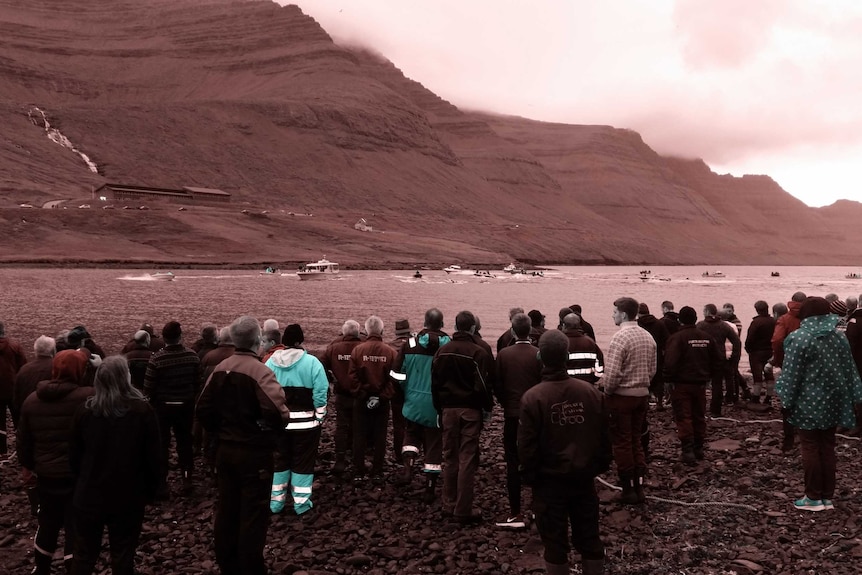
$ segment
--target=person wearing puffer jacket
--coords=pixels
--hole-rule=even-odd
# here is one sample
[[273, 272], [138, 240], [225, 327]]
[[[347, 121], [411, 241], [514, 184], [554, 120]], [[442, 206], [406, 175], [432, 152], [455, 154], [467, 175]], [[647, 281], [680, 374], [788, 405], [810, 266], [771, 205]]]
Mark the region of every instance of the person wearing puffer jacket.
[[283, 349], [275, 351], [265, 364], [275, 375], [285, 394], [285, 402], [290, 411], [290, 420], [278, 441], [270, 505], [272, 513], [279, 513], [284, 509], [289, 485], [296, 515], [302, 515], [314, 507], [311, 498], [315, 464], [321, 433], [321, 425], [325, 416], [329, 384], [323, 366], [319, 360], [301, 347], [305, 337], [299, 324], [287, 325], [282, 338]]
[[20, 465], [37, 476], [37, 491], [39, 499], [38, 528], [34, 541], [35, 574], [49, 574], [60, 530], [65, 529], [65, 549], [64, 559], [70, 568], [73, 557], [72, 551], [75, 538], [72, 517], [72, 503], [75, 480], [69, 457], [72, 424], [76, 412], [95, 391], [92, 387], [80, 386], [90, 362], [101, 363], [97, 356], [91, 356], [89, 349], [63, 350], [53, 358], [51, 379], [39, 383], [35, 392], [31, 393], [22, 405], [17, 434], [18, 457]]

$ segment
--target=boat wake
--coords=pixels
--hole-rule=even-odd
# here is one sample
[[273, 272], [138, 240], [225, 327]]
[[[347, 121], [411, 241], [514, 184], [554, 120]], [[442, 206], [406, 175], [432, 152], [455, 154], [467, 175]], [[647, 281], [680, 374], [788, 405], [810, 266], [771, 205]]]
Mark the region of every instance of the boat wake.
[[117, 278], [118, 280], [129, 281], [133, 281], [152, 282], [161, 281], [149, 274], [145, 274], [143, 275], [127, 275]]

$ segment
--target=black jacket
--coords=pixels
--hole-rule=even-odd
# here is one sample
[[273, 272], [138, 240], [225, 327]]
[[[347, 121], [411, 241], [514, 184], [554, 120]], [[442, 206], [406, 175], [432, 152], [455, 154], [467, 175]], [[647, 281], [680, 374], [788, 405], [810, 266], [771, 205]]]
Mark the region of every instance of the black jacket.
[[147, 367], [144, 380], [144, 391], [149, 397], [151, 402], [156, 406], [164, 404], [189, 404], [194, 402], [198, 392], [200, 380], [200, 360], [195, 352], [179, 344], [168, 345], [154, 354], [151, 358]]
[[431, 388], [434, 407], [440, 413], [444, 408], [461, 407], [491, 411], [493, 406], [492, 385], [490, 377], [493, 372], [493, 360], [484, 348], [477, 344], [470, 333], [458, 331], [453, 334], [451, 341], [440, 348], [435, 355], [431, 369], [432, 383]]
[[774, 331], [776, 321], [771, 315], [765, 314], [755, 316], [750, 323], [744, 345], [744, 348], [747, 353], [758, 352], [765, 352], [772, 353], [772, 346], [771, 341]]
[[568, 377], [565, 371], [545, 370], [542, 377], [542, 382], [528, 390], [523, 396], [518, 434], [518, 450], [521, 470], [525, 483], [532, 484], [543, 479], [591, 479], [609, 469], [612, 458], [612, 453], [608, 427], [609, 421], [604, 395], [591, 384], [581, 380]]
[[520, 412], [520, 404], [523, 394], [541, 380], [541, 363], [537, 357], [538, 349], [527, 340], [523, 340], [501, 350], [498, 354], [496, 360], [496, 379], [495, 394], [504, 411], [505, 417], [517, 417]]
[[705, 384], [711, 382], [713, 378], [723, 373], [724, 353], [712, 337], [706, 332], [692, 325], [683, 325], [676, 333], [672, 334], [667, 342], [664, 365], [664, 377], [667, 382], [674, 383], [684, 383]]

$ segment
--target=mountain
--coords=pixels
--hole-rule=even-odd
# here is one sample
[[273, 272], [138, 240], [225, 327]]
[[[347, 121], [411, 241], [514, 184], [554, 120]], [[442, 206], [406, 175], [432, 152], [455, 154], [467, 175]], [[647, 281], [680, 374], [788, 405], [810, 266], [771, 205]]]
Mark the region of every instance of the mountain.
[[[556, 124], [461, 110], [405, 76], [390, 62], [368, 50], [338, 46], [319, 25], [298, 8], [261, 0], [35, 0], [27, 2], [0, 0], [0, 168], [0, 220], [7, 232], [0, 240], [0, 261], [226, 265], [317, 260], [322, 254], [348, 265], [387, 266], [427, 263], [500, 263], [516, 260], [538, 263], [843, 264], [853, 257], [854, 225], [835, 226], [836, 215], [801, 204], [766, 176], [733, 177], [715, 174], [701, 161], [662, 157], [647, 146], [636, 132], [611, 127]], [[147, 201], [148, 210], [125, 210], [92, 197], [92, 190], [108, 182], [168, 188], [192, 186], [222, 189], [233, 196], [227, 206], [192, 205], [180, 212], [175, 204]], [[69, 209], [26, 209], [57, 199]], [[375, 231], [357, 231], [352, 224], [364, 217]]]

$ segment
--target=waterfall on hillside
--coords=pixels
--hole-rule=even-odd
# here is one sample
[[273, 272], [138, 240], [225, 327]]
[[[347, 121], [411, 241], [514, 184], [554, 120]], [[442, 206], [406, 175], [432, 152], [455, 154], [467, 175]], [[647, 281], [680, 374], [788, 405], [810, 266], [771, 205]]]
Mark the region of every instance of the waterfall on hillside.
[[71, 141], [56, 128], [52, 128], [44, 111], [38, 107], [33, 106], [29, 111], [28, 116], [31, 122], [37, 126], [44, 127], [46, 134], [50, 140], [70, 150], [81, 157], [91, 172], [98, 174], [98, 169], [95, 163], [91, 161], [89, 157], [74, 146]]

